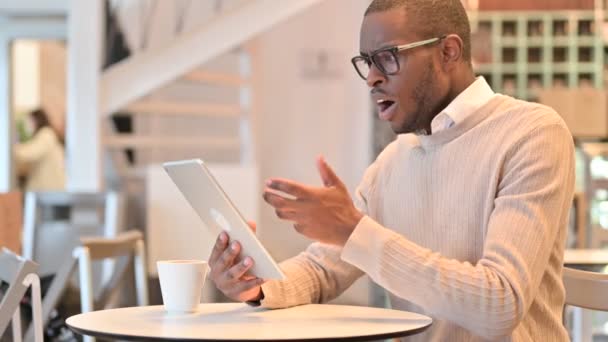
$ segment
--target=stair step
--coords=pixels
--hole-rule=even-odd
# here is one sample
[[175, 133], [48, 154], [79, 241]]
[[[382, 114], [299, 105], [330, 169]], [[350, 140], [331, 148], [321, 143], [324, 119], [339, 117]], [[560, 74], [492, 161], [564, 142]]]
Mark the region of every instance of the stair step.
[[147, 114], [170, 115], [181, 115], [204, 116], [229, 117], [237, 117], [241, 115], [242, 111], [239, 105], [189, 103], [151, 100], [143, 100], [131, 104], [126, 107], [126, 110], [135, 114]]
[[219, 149], [236, 149], [240, 147], [240, 142], [238, 138], [216, 138], [186, 137], [147, 136], [142, 136], [126, 135], [124, 136], [113, 136], [105, 137], [104, 141], [104, 145], [110, 148], [152, 148], [156, 149], [182, 147], [199, 147]]
[[244, 78], [238, 75], [233, 74], [213, 72], [200, 70], [196, 70], [185, 75], [182, 79], [193, 82], [198, 82], [217, 85], [224, 86], [230, 86], [239, 87], [244, 85], [248, 83], [247, 79]]
[[291, 16], [322, 1], [323, 0], [292, 0], [272, 1], [266, 0], [244, 1], [234, 3], [240, 5], [232, 10], [219, 14], [211, 21], [184, 34], [174, 37], [169, 44], [145, 50], [109, 67], [101, 74], [99, 110], [103, 115], [108, 116], [163, 85], [176, 79], [201, 65], [250, 40]]

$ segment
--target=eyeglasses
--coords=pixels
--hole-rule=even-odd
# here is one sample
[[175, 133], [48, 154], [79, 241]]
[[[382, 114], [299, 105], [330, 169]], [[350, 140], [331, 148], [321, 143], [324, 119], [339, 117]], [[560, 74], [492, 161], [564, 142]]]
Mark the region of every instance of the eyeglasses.
[[395, 75], [400, 69], [397, 53], [403, 51], [409, 50], [418, 47], [435, 43], [445, 38], [447, 36], [443, 36], [402, 45], [383, 48], [372, 52], [369, 56], [364, 56], [360, 55], [352, 58], [351, 61], [357, 72], [363, 80], [367, 80], [371, 68], [372, 62], [384, 75]]

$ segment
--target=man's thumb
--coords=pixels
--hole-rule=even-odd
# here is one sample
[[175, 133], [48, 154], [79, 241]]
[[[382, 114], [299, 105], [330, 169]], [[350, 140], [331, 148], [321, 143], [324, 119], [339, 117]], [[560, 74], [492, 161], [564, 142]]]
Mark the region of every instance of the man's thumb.
[[328, 187], [336, 185], [342, 185], [340, 180], [330, 166], [329, 166], [321, 155], [317, 160], [317, 166], [322, 180], [324, 185]]

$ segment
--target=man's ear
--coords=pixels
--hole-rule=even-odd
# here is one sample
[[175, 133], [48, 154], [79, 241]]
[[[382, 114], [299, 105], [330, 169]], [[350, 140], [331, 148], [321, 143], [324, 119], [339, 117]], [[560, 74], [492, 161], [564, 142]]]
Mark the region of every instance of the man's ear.
[[441, 43], [441, 47], [442, 63], [445, 67], [447, 71], [452, 68], [463, 59], [464, 44], [461, 38], [458, 35], [452, 34], [446, 36]]

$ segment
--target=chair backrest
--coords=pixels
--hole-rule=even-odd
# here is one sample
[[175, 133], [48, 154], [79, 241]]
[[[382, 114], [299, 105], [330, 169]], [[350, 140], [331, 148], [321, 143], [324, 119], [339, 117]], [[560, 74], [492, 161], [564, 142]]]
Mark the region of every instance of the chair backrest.
[[20, 192], [0, 193], [0, 246], [5, 247], [20, 254], [21, 248], [22, 220], [23, 217], [22, 212], [22, 195]]
[[[107, 305], [118, 292], [120, 284], [128, 269], [128, 265], [131, 255], [134, 259], [135, 281], [138, 305], [148, 305], [147, 273], [145, 267], [145, 250], [142, 233], [138, 231], [126, 231], [113, 238], [89, 237], [80, 239], [79, 246], [75, 248], [69, 258], [63, 261], [61, 269], [56, 273], [43, 301], [42, 316], [44, 325], [48, 321], [51, 311], [56, 306], [64, 292], [76, 268], [79, 268], [79, 283], [81, 299], [81, 309], [83, 313], [93, 310], [93, 308]], [[92, 261], [103, 260], [124, 257], [113, 267], [110, 279], [102, 285], [97, 284], [100, 288], [95, 292], [93, 288], [93, 268]], [[26, 341], [31, 341], [34, 335], [34, 331], [32, 327], [26, 333]], [[84, 341], [95, 341], [89, 337], [85, 337]]]
[[604, 311], [608, 311], [608, 274], [597, 273], [564, 267], [563, 272], [563, 280], [566, 292], [566, 304], [569, 305], [593, 310]]
[[[132, 230], [120, 234], [114, 238], [82, 238], [82, 245], [74, 250], [74, 256], [78, 259], [80, 282], [82, 311], [86, 312], [93, 309], [95, 300], [103, 305], [109, 300], [116, 291], [125, 273], [129, 259], [133, 258], [134, 263], [135, 281], [137, 296], [137, 305], [148, 305], [148, 295], [145, 250], [142, 233], [136, 230]], [[94, 298], [92, 290], [92, 285], [91, 262], [97, 260], [102, 260], [110, 258], [118, 258], [120, 257], [129, 257], [123, 259], [124, 263], [119, 263], [113, 273], [112, 277], [105, 285], [100, 294], [99, 298]]]
[[21, 340], [21, 323], [19, 319], [19, 310], [20, 302], [30, 285], [32, 286], [32, 299], [34, 314], [34, 319], [33, 324], [37, 324], [36, 337], [36, 341], [42, 341], [41, 309], [40, 288], [39, 280], [36, 274], [38, 268], [37, 264], [29, 260], [23, 258], [4, 248], [0, 254], [0, 280], [9, 284], [8, 290], [4, 294], [0, 306], [0, 335], [3, 334], [12, 318], [16, 318], [13, 322], [13, 338], [16, 342]]
[[115, 238], [93, 237], [85, 237], [81, 239], [82, 246], [88, 248], [89, 250], [91, 260], [96, 260], [108, 258], [114, 258], [129, 255], [134, 253], [136, 244], [144, 238], [140, 231], [130, 230], [119, 234]]
[[[80, 244], [80, 238], [89, 235], [112, 237], [118, 233], [123, 221], [123, 197], [117, 192], [97, 193], [45, 192], [28, 192], [25, 196], [24, 216], [23, 225], [23, 253], [24, 257], [40, 263], [40, 274], [44, 276], [54, 274], [60, 269], [63, 262], [70, 254], [73, 249]], [[69, 211], [69, 217], [57, 217], [53, 214], [66, 207]], [[103, 219], [99, 220], [99, 214], [103, 210]], [[103, 273], [110, 273], [108, 269]], [[38, 243], [43, 240], [46, 243]]]
[[[123, 220], [123, 196], [118, 192], [95, 193], [51, 192], [26, 192], [23, 213], [23, 233], [22, 252], [24, 257], [36, 261], [41, 265], [37, 273], [42, 276], [54, 275], [55, 277], [45, 296], [43, 303], [43, 325], [48, 321], [50, 313], [57, 303], [66, 287], [76, 263], [72, 252], [80, 243], [81, 236], [99, 235], [107, 237], [116, 236], [121, 229]], [[108, 282], [114, 272], [115, 262], [110, 261], [101, 265], [96, 265], [94, 270], [95, 278], [102, 280], [95, 283], [95, 290], [99, 292], [103, 285]], [[31, 341], [35, 332], [31, 326], [26, 335], [26, 340]], [[101, 211], [103, 218], [99, 219]], [[79, 285], [74, 280], [72, 284]], [[66, 208], [68, 212], [66, 217]]]
[[[74, 255], [78, 260], [80, 282], [81, 308], [82, 312], [89, 312], [94, 310], [96, 302], [106, 305], [117, 291], [120, 283], [125, 273], [127, 264], [125, 263], [119, 264], [114, 271], [113, 276], [103, 289], [99, 298], [94, 298], [92, 278], [92, 267], [91, 262], [94, 260], [103, 260], [109, 258], [125, 257], [133, 258], [137, 299], [137, 304], [141, 306], [148, 305], [148, 294], [145, 252], [142, 233], [138, 231], [133, 230], [125, 232], [114, 238], [88, 238], [82, 239], [82, 245], [74, 250]], [[83, 340], [86, 342], [93, 342], [96, 340], [89, 336], [85, 336]]]

